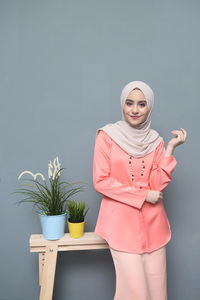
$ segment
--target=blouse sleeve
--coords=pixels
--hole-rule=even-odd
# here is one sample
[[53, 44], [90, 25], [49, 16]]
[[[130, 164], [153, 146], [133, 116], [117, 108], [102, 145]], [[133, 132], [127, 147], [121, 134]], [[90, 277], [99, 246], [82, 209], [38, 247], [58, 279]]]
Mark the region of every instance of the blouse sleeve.
[[153, 190], [161, 191], [165, 189], [165, 188], [169, 183], [172, 179], [173, 178], [169, 175], [172, 173], [176, 166], [177, 162], [174, 156], [172, 155], [164, 157], [165, 153], [164, 140], [162, 140], [160, 144], [157, 147], [155, 151], [154, 163], [153, 164], [150, 175], [150, 189]]
[[93, 181], [94, 189], [99, 193], [115, 200], [134, 207], [140, 209], [145, 201], [148, 191], [147, 189], [139, 189], [129, 185], [121, 183], [114, 178], [110, 176], [110, 159], [111, 143], [111, 139], [105, 132], [101, 130], [96, 137], [96, 141], [94, 150], [93, 167]]

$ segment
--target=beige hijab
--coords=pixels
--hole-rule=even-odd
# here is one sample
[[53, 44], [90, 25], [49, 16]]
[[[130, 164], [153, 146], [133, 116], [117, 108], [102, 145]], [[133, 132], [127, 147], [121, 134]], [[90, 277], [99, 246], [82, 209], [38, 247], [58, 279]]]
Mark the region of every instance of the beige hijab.
[[[158, 133], [158, 132], [150, 128], [154, 103], [154, 94], [151, 88], [145, 83], [141, 81], [132, 81], [125, 86], [122, 91], [121, 96], [121, 102], [122, 118], [124, 119], [117, 122], [112, 124], [112, 123], [108, 124], [103, 127], [98, 129], [96, 133], [96, 137], [100, 130], [104, 131], [124, 150], [130, 155], [137, 157], [143, 157], [154, 150], [160, 143], [163, 139]], [[140, 124], [137, 128], [132, 127], [124, 118], [123, 109], [126, 99], [128, 95], [134, 88], [138, 88], [142, 91], [145, 96], [147, 104], [149, 110], [147, 118], [144, 123]]]

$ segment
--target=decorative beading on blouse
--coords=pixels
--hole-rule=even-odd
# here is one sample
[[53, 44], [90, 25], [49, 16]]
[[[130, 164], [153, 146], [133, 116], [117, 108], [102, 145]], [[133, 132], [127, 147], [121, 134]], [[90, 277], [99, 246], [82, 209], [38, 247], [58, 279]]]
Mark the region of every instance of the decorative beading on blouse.
[[[132, 183], [133, 181], [133, 186], [137, 187], [136, 186], [136, 180], [134, 174], [133, 158], [133, 157], [129, 155], [129, 166], [131, 177]], [[140, 176], [140, 183], [139, 188], [142, 189], [143, 185], [143, 180], [145, 165], [144, 159], [142, 159], [141, 171]]]

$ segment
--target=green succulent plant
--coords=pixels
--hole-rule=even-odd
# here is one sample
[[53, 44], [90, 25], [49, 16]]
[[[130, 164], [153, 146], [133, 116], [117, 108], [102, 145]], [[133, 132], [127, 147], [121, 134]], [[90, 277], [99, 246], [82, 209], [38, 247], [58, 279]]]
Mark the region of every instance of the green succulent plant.
[[85, 210], [87, 205], [84, 201], [83, 203], [80, 201], [74, 200], [70, 200], [67, 202], [67, 206], [68, 218], [69, 222], [76, 223], [78, 223], [84, 221], [84, 219], [89, 209]]

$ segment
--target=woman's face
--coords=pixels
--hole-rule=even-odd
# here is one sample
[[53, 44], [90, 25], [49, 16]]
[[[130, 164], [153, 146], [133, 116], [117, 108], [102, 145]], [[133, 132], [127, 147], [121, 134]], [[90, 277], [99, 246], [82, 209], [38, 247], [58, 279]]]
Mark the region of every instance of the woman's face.
[[127, 97], [127, 98], [124, 105], [123, 111], [125, 119], [131, 126], [136, 127], [140, 124], [144, 122], [145, 122], [146, 119], [148, 115], [148, 108], [147, 103], [145, 97], [143, 93], [140, 89], [136, 88], [137, 89], [132, 90]]

